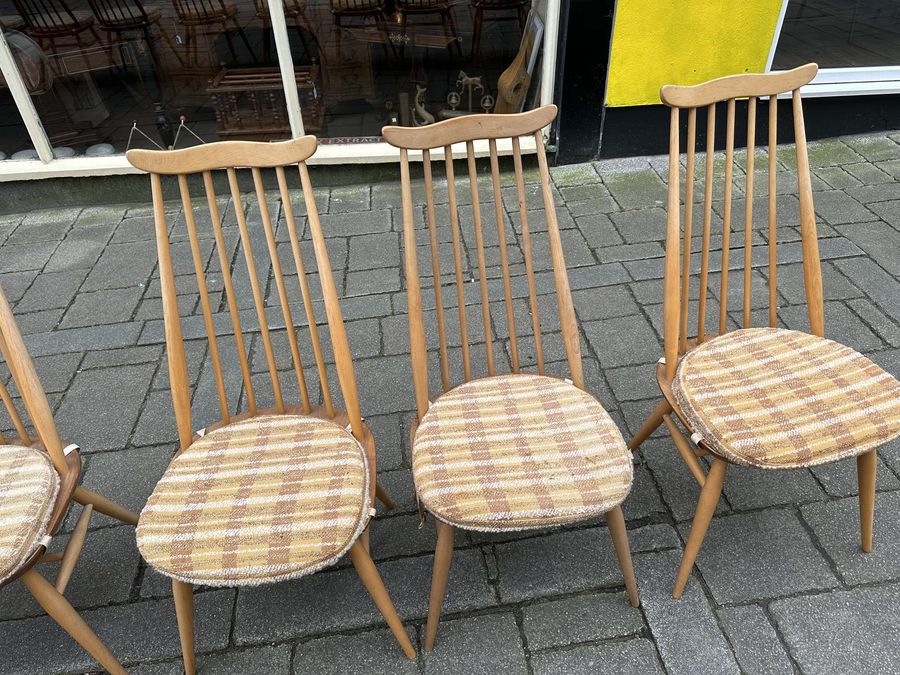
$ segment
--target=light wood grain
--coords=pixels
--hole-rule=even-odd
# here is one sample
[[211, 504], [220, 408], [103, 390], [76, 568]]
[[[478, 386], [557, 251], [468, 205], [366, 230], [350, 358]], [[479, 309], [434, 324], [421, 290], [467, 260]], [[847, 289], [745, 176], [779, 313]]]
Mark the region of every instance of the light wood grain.
[[250, 141], [226, 141], [177, 150], [160, 151], [137, 149], [129, 150], [126, 154], [127, 160], [135, 167], [149, 173], [164, 175], [186, 174], [238, 167], [248, 167], [269, 168], [297, 163], [308, 159], [316, 151], [317, 141], [316, 136], [305, 136], [300, 138], [276, 143], [265, 143]]
[[660, 89], [660, 98], [664, 104], [681, 108], [698, 107], [732, 98], [765, 97], [796, 89], [810, 82], [816, 75], [819, 66], [811, 63], [790, 70], [763, 74], [749, 73], [727, 76], [691, 86], [665, 85]]

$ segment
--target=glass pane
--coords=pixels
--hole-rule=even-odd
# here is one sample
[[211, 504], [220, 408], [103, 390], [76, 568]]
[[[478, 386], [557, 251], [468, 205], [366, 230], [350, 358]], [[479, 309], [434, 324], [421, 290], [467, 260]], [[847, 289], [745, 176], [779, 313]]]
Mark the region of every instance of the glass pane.
[[[320, 0], [303, 5], [301, 0], [285, 0], [294, 64], [318, 63], [321, 67], [321, 111], [303, 105], [305, 130], [319, 135], [327, 143], [378, 141], [384, 124], [421, 125], [464, 114], [498, 110], [510, 112], [533, 106], [538, 86], [540, 39], [528, 42], [517, 60], [530, 4], [530, 0]], [[538, 19], [529, 32], [534, 37], [544, 26]], [[498, 83], [500, 76], [509, 69], [502, 88]]]
[[852, 2], [837, 0], [790, 0], [776, 50], [772, 68], [776, 70], [792, 68], [809, 62], [816, 62], [822, 68], [889, 66], [900, 66], [900, 0], [859, 0]]
[[152, 5], [135, 0], [0, 0], [0, 21], [31, 44], [32, 60], [40, 64], [44, 79], [41, 89], [32, 92], [53, 144], [69, 147], [77, 154], [100, 155], [124, 152], [129, 147], [183, 147], [228, 138], [270, 140], [290, 137], [281, 79], [275, 60], [268, 14], [263, 0], [235, 2], [223, 0], [160, 0]]

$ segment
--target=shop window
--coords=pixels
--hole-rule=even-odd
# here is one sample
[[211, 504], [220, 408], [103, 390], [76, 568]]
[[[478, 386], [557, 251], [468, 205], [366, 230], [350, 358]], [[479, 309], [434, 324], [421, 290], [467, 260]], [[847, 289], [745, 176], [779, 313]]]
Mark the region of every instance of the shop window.
[[[321, 73], [324, 116], [316, 131], [326, 143], [354, 143], [380, 140], [380, 129], [385, 124], [419, 126], [461, 115], [486, 112], [516, 112], [534, 106], [540, 71], [538, 63], [543, 21], [530, 11], [530, 0], [325, 0], [308, 5], [306, 12], [310, 30], [314, 33]], [[295, 63], [305, 62], [306, 54], [292, 41], [292, 52]]]
[[853, 2], [838, 0], [789, 0], [772, 67], [776, 70], [792, 68], [813, 61], [823, 68], [900, 66], [900, 3], [896, 0], [860, 0]]

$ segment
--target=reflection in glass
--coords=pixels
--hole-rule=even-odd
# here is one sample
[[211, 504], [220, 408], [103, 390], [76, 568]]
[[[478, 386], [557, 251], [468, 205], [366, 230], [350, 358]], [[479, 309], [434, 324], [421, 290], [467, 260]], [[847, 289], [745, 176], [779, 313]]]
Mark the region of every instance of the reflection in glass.
[[851, 2], [840, 0], [790, 0], [775, 54], [772, 68], [776, 70], [792, 68], [810, 62], [816, 62], [822, 68], [900, 66], [900, 0], [858, 0]]

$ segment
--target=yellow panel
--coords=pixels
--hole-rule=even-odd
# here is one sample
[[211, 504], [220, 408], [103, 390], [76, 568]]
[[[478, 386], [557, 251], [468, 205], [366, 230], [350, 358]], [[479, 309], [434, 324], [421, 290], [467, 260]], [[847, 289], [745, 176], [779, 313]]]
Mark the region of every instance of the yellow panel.
[[783, 0], [618, 0], [615, 15], [607, 90], [606, 105], [613, 106], [659, 104], [659, 88], [664, 84], [690, 85], [725, 75], [746, 72], [760, 72], [764, 70]]

